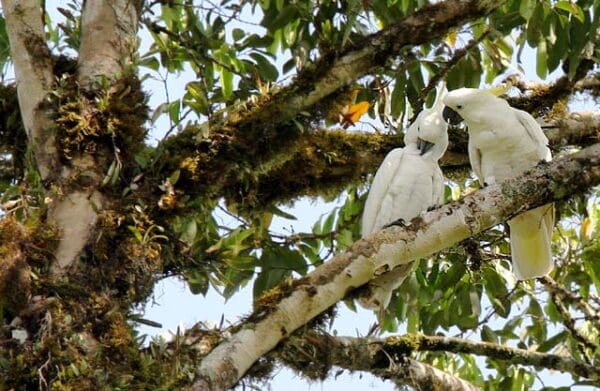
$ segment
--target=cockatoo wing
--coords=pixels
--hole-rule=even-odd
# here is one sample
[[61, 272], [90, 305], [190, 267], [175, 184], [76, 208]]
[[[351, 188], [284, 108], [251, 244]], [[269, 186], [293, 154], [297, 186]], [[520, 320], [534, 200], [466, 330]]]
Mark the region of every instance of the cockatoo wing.
[[445, 192], [444, 177], [442, 171], [437, 166], [437, 170], [433, 173], [432, 182], [432, 189], [433, 193], [432, 196], [433, 204], [429, 206], [441, 206], [444, 202], [444, 196]]
[[364, 207], [362, 219], [361, 234], [364, 237], [376, 230], [375, 223], [382, 209], [382, 205], [389, 188], [393, 183], [393, 179], [397, 171], [401, 164], [405, 149], [401, 148], [397, 148], [388, 153], [375, 175]]
[[468, 147], [468, 153], [471, 167], [479, 181], [480, 186], [484, 186], [484, 179], [482, 174], [481, 165], [481, 151], [471, 142], [469, 142]]
[[530, 138], [537, 147], [539, 158], [547, 161], [551, 161], [551, 153], [548, 147], [548, 140], [541, 127], [533, 117], [528, 113], [524, 111], [516, 109], [513, 109], [517, 118], [519, 122], [524, 128], [528, 137]]
[[[552, 270], [553, 262], [551, 249], [552, 233], [554, 222], [554, 204], [548, 204], [517, 216], [509, 222], [511, 229], [511, 248], [513, 267], [516, 277], [521, 280], [544, 276]], [[520, 110], [514, 109], [516, 117], [525, 130], [527, 136], [536, 146], [537, 157], [541, 160], [550, 161], [552, 157], [548, 146], [548, 140], [537, 121], [527, 112]]]

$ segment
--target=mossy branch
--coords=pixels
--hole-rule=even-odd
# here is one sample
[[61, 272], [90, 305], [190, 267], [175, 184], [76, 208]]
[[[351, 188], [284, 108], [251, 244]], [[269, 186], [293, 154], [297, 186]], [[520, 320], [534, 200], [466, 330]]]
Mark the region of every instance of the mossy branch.
[[[235, 202], [244, 207], [259, 208], [266, 205], [291, 201], [301, 196], [329, 196], [351, 184], [363, 181], [368, 174], [374, 173], [386, 154], [392, 149], [403, 146], [402, 136], [377, 133], [353, 133], [341, 130], [318, 129], [300, 134], [290, 133], [288, 139], [272, 138], [267, 148], [261, 140], [259, 149], [265, 151], [263, 155], [240, 144], [248, 139], [236, 140], [233, 135], [214, 134], [211, 139], [196, 146], [193, 140], [193, 130], [184, 131], [188, 138], [186, 142], [182, 137], [168, 141], [178, 146], [178, 153], [164, 170], [163, 178], [169, 176], [175, 169], [180, 169], [182, 174], [177, 185], [186, 195], [199, 196], [225, 197], [229, 202]], [[570, 113], [555, 122], [555, 126], [545, 131], [555, 151], [566, 145], [588, 145], [600, 140], [600, 112]], [[440, 162], [447, 175], [454, 169], [468, 169], [467, 138], [465, 132], [450, 132], [451, 146]], [[226, 176], [223, 172], [230, 172], [236, 175]], [[219, 146], [220, 143], [227, 143], [228, 147]], [[229, 167], [237, 167], [234, 172]]]
[[428, 390], [451, 391], [457, 390], [474, 391], [479, 388], [465, 380], [440, 370], [428, 364], [420, 362], [409, 357], [404, 353], [399, 353], [393, 348], [388, 350], [385, 340], [366, 337], [343, 337], [334, 336], [322, 331], [310, 331], [290, 337], [286, 342], [274, 355], [277, 359], [297, 372], [310, 379], [324, 380], [329, 374], [333, 366], [352, 371], [363, 371], [393, 382], [399, 387], [410, 386], [418, 390]]
[[510, 347], [487, 342], [477, 341], [453, 337], [414, 335], [409, 335], [389, 337], [385, 339], [365, 338], [356, 338], [344, 337], [349, 340], [356, 340], [355, 344], [368, 345], [372, 349], [377, 348], [381, 353], [385, 352], [391, 356], [405, 356], [415, 352], [433, 351], [455, 353], [465, 353], [488, 357], [497, 360], [508, 361], [514, 364], [527, 365], [566, 372], [592, 380], [600, 382], [600, 367], [580, 362], [570, 357], [554, 354], [538, 352]]
[[514, 76], [509, 77], [508, 81], [513, 83], [523, 91], [530, 91], [531, 93], [525, 96], [512, 98], [508, 99], [509, 103], [513, 106], [526, 111], [536, 116], [544, 113], [548, 111], [558, 102], [568, 97], [575, 91], [584, 87], [579, 82], [588, 78], [588, 73], [595, 65], [595, 61], [586, 59], [581, 61], [575, 73], [574, 77], [570, 79], [567, 74], [559, 78], [554, 83], [537, 85], [537, 88], [531, 89], [524, 84], [522, 84], [518, 78]]

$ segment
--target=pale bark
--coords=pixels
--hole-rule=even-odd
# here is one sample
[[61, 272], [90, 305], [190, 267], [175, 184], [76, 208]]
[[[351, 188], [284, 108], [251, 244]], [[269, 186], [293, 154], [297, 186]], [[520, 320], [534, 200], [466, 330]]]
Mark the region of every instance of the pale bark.
[[446, 205], [413, 220], [410, 226], [403, 228], [392, 226], [355, 243], [349, 250], [335, 257], [295, 283], [293, 292], [276, 303], [274, 309], [261, 309], [232, 335], [201, 361], [194, 387], [199, 390], [222, 390], [233, 386], [258, 358], [273, 348], [295, 330], [340, 300], [350, 291], [368, 282], [382, 270], [389, 270], [415, 259], [428, 256], [525, 211], [566, 197], [600, 182], [600, 144], [596, 144], [573, 155], [558, 159], [550, 163], [542, 163], [521, 176], [487, 187], [468, 196], [458, 202]]
[[[81, 43], [78, 62], [78, 81], [82, 87], [92, 89], [96, 86], [93, 84], [103, 78], [111, 82], [116, 80], [130, 64], [134, 53], [138, 19], [138, 12], [132, 0], [112, 0], [108, 1], [85, 1], [81, 20], [82, 26]], [[89, 240], [94, 231], [98, 217], [97, 213], [105, 207], [107, 202], [104, 196], [98, 189], [104, 174], [94, 169], [95, 161], [91, 156], [85, 154], [71, 159], [69, 167], [64, 167], [61, 173], [63, 179], [73, 180], [77, 173], [88, 172], [89, 181], [95, 185], [75, 189], [56, 200], [50, 211], [50, 217], [61, 229], [62, 237], [55, 254], [55, 260], [50, 271], [56, 276], [67, 272]]]
[[42, 179], [46, 180], [57, 177], [59, 165], [55, 137], [51, 127], [52, 123], [47, 103], [48, 93], [51, 89], [53, 84], [53, 64], [46, 42], [43, 20], [43, 11], [39, 0], [2, 0], [3, 15], [6, 19], [6, 26], [10, 42], [11, 56], [15, 71], [20, 110], [24, 126], [27, 132], [29, 142], [33, 147], [39, 171]]
[[137, 49], [135, 44], [138, 21], [138, 11], [135, 6], [136, 0], [111, 0], [99, 1], [87, 0], [81, 17], [82, 33], [78, 64], [78, 79], [81, 85], [90, 87], [92, 83], [103, 77], [112, 80], [122, 73], [125, 66], [130, 65], [132, 59], [131, 54]]

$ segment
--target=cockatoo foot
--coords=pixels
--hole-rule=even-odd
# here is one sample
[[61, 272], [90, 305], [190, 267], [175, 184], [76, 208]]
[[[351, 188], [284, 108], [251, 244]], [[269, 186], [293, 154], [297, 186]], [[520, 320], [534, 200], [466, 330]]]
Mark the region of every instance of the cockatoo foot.
[[391, 223], [384, 226], [383, 228], [388, 228], [392, 226], [399, 226], [403, 228], [405, 228], [407, 225], [403, 218], [401, 218]]

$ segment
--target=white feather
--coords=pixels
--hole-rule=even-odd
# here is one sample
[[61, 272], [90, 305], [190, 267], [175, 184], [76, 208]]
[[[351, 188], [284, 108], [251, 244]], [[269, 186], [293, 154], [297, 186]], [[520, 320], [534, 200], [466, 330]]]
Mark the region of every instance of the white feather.
[[[376, 173], [368, 195], [363, 213], [361, 231], [363, 237], [381, 229], [387, 225], [401, 219], [407, 224], [422, 212], [433, 206], [441, 204], [444, 198], [444, 179], [438, 161], [444, 153], [448, 144], [447, 125], [442, 116], [443, 106], [439, 98], [433, 108], [423, 110], [405, 134], [405, 147], [392, 150], [386, 157]], [[389, 303], [392, 293], [404, 280], [413, 265], [402, 265], [376, 280], [371, 286], [371, 295], [358, 301], [365, 307], [384, 309]], [[424, 142], [434, 145], [421, 150], [418, 145], [426, 146]]]
[[[548, 140], [539, 125], [529, 113], [510, 107], [506, 101], [486, 91], [465, 88], [449, 91], [444, 103], [463, 117], [468, 128], [469, 136], [469, 156], [473, 170], [482, 185], [501, 181], [507, 178], [516, 176], [535, 165], [542, 160], [551, 161], [551, 152], [547, 146]], [[510, 237], [513, 267], [517, 279], [525, 279], [543, 276], [550, 272], [553, 266], [551, 250], [551, 241], [553, 222], [553, 205], [546, 205], [517, 216], [508, 222], [511, 229]]]

